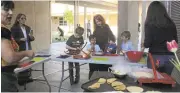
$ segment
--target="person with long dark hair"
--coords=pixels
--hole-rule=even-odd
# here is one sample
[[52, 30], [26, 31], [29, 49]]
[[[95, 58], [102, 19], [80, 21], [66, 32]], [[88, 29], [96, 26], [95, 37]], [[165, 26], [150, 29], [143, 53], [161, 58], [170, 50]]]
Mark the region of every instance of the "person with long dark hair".
[[[174, 66], [173, 65], [169, 60], [174, 57], [173, 53], [169, 52], [167, 48], [166, 43], [168, 41], [176, 40], [177, 43], [178, 41], [177, 36], [177, 32], [175, 24], [171, 19], [168, 14], [165, 7], [161, 2], [157, 1], [153, 1], [149, 6], [147, 12], [147, 16], [145, 22], [145, 33], [144, 46], [145, 48], [149, 48], [149, 53], [151, 53], [155, 61], [153, 62], [156, 62], [156, 60], [159, 60], [158, 71], [163, 72], [164, 72], [170, 75]], [[152, 68], [151, 64], [149, 58], [147, 64], [148, 68]]]
[[14, 39], [11, 35], [11, 31], [7, 28], [7, 24], [8, 25], [11, 23], [12, 15], [13, 12], [12, 11], [14, 8], [14, 2], [12, 1], [1, 1], [1, 92], [16, 92], [18, 91], [17, 84], [17, 79], [15, 75], [14, 70], [18, 65], [20, 60], [25, 57], [32, 57], [34, 56], [34, 52], [31, 50], [18, 52], [19, 47], [17, 43], [16, 43]]
[[[96, 15], [95, 15], [93, 20], [94, 22], [94, 30], [93, 34], [96, 38], [96, 44], [99, 45], [100, 49], [104, 52], [105, 52], [106, 46], [110, 40], [114, 42], [115, 42], [116, 38], [115, 40], [115, 37], [112, 32], [108, 24], [105, 23], [105, 20], [102, 15], [98, 14]], [[90, 78], [93, 72], [96, 71], [108, 71], [108, 69], [111, 65], [95, 64], [90, 64], [90, 68], [91, 66], [90, 71], [89, 78]]]
[[31, 28], [25, 24], [26, 20], [26, 15], [21, 13], [17, 15], [15, 22], [12, 27], [11, 29], [12, 33], [12, 35], [18, 44], [19, 46], [19, 51], [30, 50], [32, 50], [31, 43], [32, 40], [33, 42], [35, 38], [34, 37], [32, 34], [33, 34], [33, 32]]

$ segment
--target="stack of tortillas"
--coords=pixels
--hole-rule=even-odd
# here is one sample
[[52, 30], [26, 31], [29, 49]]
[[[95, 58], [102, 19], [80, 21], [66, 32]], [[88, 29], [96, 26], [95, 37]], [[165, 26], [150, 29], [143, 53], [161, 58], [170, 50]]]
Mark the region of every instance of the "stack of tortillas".
[[127, 90], [130, 92], [136, 92], [140, 93], [143, 92], [143, 88], [136, 86], [130, 86], [126, 88], [128, 89]]
[[143, 77], [146, 78], [153, 78], [153, 74], [148, 72], [134, 72], [131, 74], [137, 78]]

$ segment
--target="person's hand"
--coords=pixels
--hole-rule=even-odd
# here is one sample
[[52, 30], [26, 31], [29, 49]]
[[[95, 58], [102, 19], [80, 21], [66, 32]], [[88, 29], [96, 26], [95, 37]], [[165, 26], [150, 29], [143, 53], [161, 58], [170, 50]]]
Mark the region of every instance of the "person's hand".
[[112, 51], [112, 48], [108, 48], [107, 51], [110, 52]]
[[27, 50], [26, 52], [26, 56], [30, 58], [33, 58], [35, 54], [34, 51], [30, 50]]
[[75, 48], [72, 49], [74, 50], [81, 50], [81, 48], [79, 47]]
[[26, 38], [21, 38], [20, 41], [26, 41], [28, 39]]
[[34, 40], [35, 39], [34, 36], [31, 35], [29, 36], [31, 40]]

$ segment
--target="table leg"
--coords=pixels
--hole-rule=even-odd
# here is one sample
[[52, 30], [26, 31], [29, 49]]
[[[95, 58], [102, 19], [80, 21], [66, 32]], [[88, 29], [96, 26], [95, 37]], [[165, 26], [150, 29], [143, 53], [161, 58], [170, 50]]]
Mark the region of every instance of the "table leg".
[[42, 73], [45, 80], [49, 88], [49, 92], [51, 92], [51, 87], [45, 75], [44, 68], [44, 62], [42, 65]]
[[62, 63], [62, 74], [60, 83], [58, 92], [60, 92], [62, 85], [64, 77], [64, 60]]

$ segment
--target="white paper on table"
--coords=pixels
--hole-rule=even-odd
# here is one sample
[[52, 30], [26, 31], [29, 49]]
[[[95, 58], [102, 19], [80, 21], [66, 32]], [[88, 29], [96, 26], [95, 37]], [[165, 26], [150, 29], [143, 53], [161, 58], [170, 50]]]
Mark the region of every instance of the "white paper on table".
[[18, 62], [23, 63], [29, 62], [34, 58], [25, 57]]

